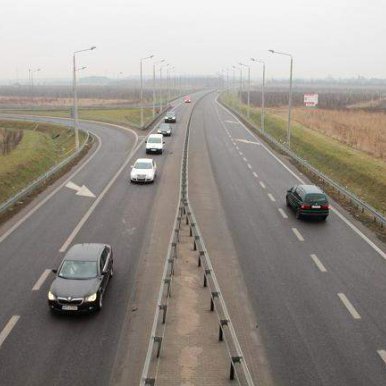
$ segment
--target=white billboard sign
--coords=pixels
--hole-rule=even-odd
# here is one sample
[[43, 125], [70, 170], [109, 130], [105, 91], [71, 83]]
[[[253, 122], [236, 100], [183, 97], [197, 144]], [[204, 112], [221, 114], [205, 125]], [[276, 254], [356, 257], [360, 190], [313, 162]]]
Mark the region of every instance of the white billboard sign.
[[314, 93], [310, 93], [308, 94], [304, 94], [304, 105], [307, 107], [314, 107], [318, 105], [318, 94]]

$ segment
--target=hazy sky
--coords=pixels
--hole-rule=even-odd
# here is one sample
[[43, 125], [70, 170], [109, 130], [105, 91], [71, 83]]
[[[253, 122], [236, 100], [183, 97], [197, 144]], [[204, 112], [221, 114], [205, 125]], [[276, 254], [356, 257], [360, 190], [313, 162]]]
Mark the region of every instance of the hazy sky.
[[[4, 0], [0, 0], [1, 11], [0, 36], [1, 57], [0, 66], [0, 79], [28, 78], [28, 68], [41, 68], [40, 78], [71, 77], [71, 52], [95, 45], [97, 50], [79, 54], [79, 65], [88, 66], [82, 75], [106, 75], [110, 77], [136, 75], [139, 71], [139, 58], [153, 53], [159, 59], [163, 58], [176, 67], [176, 73], [189, 74], [214, 74], [241, 61], [248, 63], [250, 56], [266, 60], [268, 77], [287, 77], [289, 69], [289, 58], [268, 53], [267, 49], [289, 52], [294, 55], [294, 76], [307, 78], [364, 76], [386, 78], [386, 0], [221, 0]], [[150, 60], [144, 67], [144, 73], [151, 74]], [[258, 66], [253, 64], [253, 77], [258, 75]]]

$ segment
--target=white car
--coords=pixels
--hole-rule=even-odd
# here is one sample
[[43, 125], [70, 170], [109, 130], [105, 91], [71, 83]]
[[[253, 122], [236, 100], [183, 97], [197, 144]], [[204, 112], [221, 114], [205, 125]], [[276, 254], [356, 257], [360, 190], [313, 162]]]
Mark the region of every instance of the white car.
[[135, 163], [132, 167], [130, 178], [131, 182], [144, 182], [142, 183], [150, 182], [154, 182], [156, 175], [157, 166], [153, 159], [142, 158], [144, 159], [137, 159]]
[[164, 146], [165, 142], [163, 139], [163, 135], [161, 134], [150, 134], [147, 139], [146, 142], [146, 154], [151, 153], [163, 153]]

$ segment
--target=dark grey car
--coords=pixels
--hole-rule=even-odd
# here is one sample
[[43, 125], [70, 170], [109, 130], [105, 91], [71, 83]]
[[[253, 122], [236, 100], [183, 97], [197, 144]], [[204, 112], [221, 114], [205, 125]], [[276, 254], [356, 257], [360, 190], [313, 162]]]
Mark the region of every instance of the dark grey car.
[[56, 276], [50, 288], [48, 295], [48, 303], [51, 310], [69, 312], [77, 312], [99, 310], [103, 307], [103, 296], [110, 279], [113, 275], [113, 254], [111, 246], [104, 244], [75, 244], [66, 254], [57, 270], [53, 270]]
[[161, 123], [158, 128], [157, 133], [159, 134], [163, 134], [165, 136], [171, 136], [172, 132], [172, 128], [170, 124], [165, 123]]

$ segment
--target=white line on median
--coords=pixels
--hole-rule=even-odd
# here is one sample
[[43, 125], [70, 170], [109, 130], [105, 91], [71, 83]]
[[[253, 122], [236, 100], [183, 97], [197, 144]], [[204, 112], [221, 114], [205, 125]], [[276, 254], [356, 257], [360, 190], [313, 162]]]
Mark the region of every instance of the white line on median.
[[262, 188], [265, 189], [266, 187], [264, 183], [264, 182], [261, 181], [259, 182]]
[[386, 365], [386, 351], [384, 350], [377, 350], [377, 352], [381, 358], [384, 362]]
[[304, 239], [300, 232], [299, 232], [297, 228], [292, 228], [292, 230], [295, 235], [298, 239], [300, 241], [304, 241]]
[[52, 271], [50, 269], [46, 269], [42, 274], [38, 280], [35, 284], [32, 289], [32, 291], [38, 291], [41, 287], [44, 282]]
[[14, 327], [20, 318], [20, 316], [19, 315], [15, 315], [11, 317], [7, 324], [1, 332], [0, 335], [0, 347], [1, 347], [3, 343]]
[[278, 208], [278, 210], [284, 219], [287, 219], [288, 217], [284, 210], [282, 208]]
[[317, 256], [315, 254], [311, 254], [310, 256], [314, 262], [321, 272], [327, 272], [326, 268], [324, 266]]
[[276, 200], [272, 194], [270, 193], [268, 193], [268, 196], [272, 202], [276, 202]]
[[348, 299], [343, 293], [338, 293], [338, 296], [349, 312], [354, 319], [361, 319], [361, 317], [354, 307]]
[[256, 172], [253, 172], [254, 177], [257, 178], [258, 178], [258, 176]]

